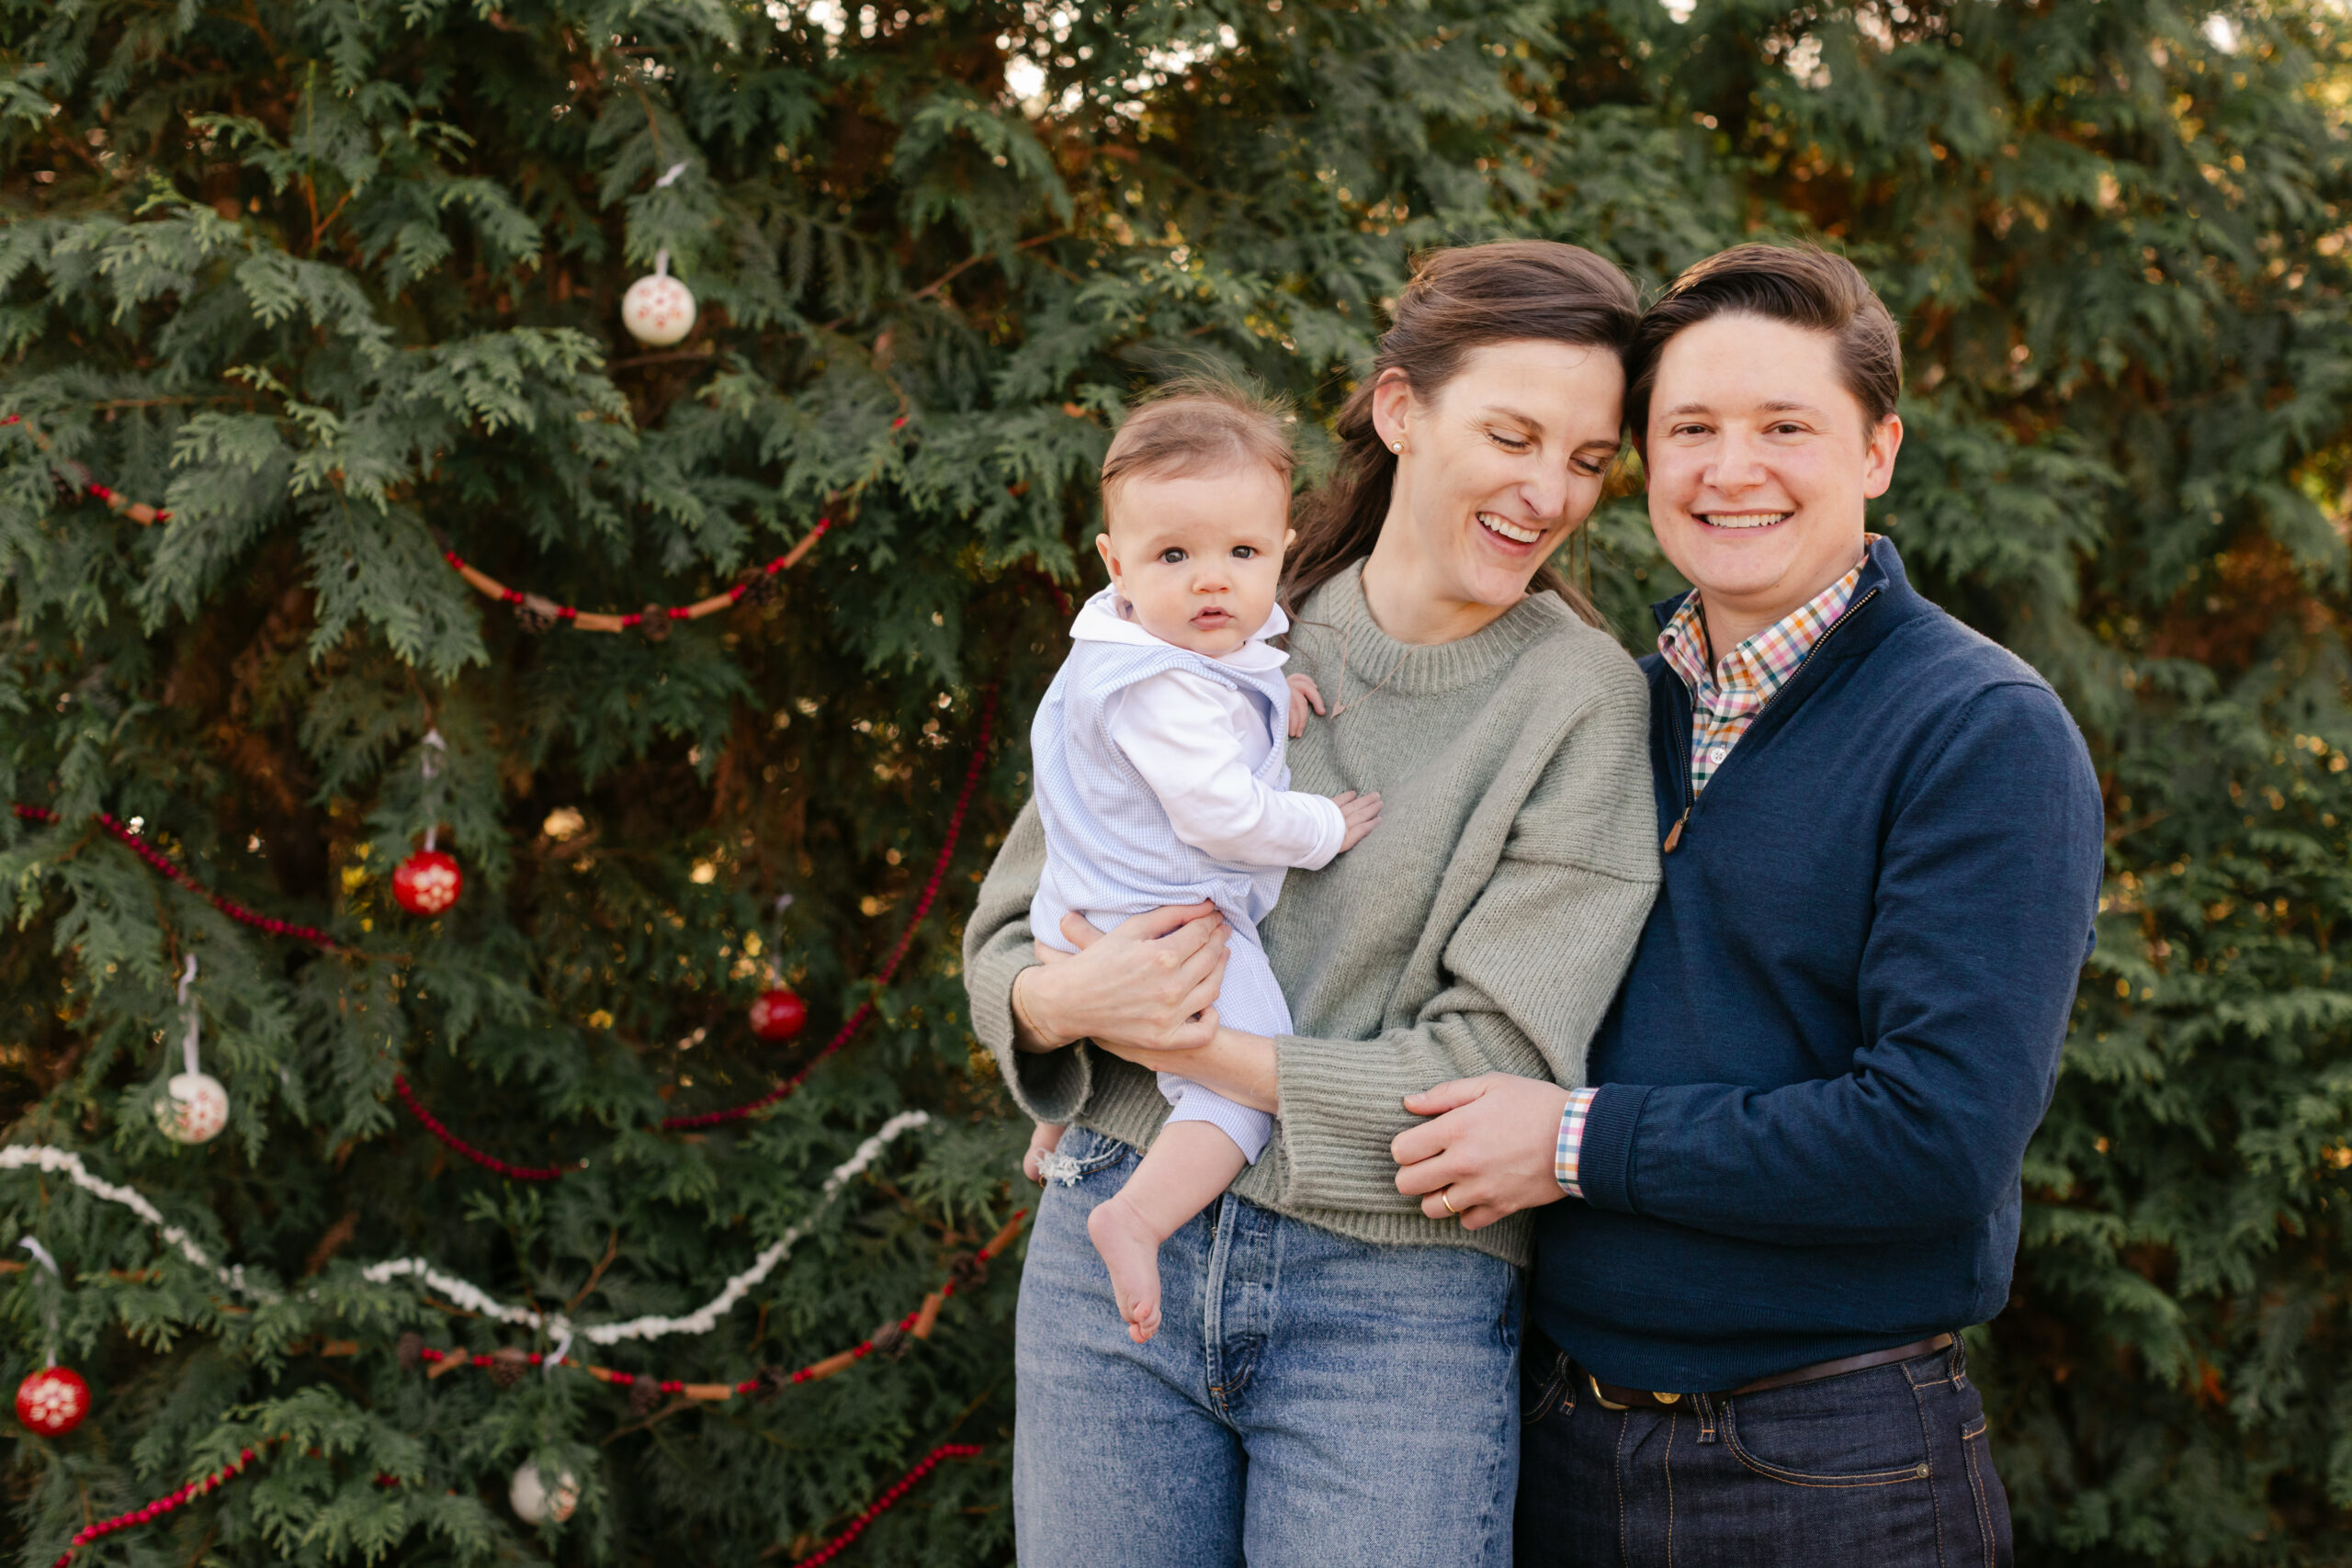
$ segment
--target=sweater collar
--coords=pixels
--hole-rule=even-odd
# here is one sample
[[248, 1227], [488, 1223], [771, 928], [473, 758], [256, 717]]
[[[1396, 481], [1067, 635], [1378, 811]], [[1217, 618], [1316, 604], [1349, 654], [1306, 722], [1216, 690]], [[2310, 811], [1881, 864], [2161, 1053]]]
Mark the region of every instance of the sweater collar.
[[1555, 593], [1532, 592], [1477, 632], [1451, 642], [1428, 645], [1405, 644], [1388, 636], [1374, 620], [1361, 585], [1362, 560], [1335, 574], [1301, 605], [1297, 627], [1315, 637], [1318, 653], [1336, 660], [1343, 653], [1349, 694], [1324, 690], [1326, 701], [1341, 702], [1385, 681], [1386, 691], [1400, 694], [1427, 694], [1453, 691], [1483, 682], [1510, 664], [1528, 645], [1555, 631], [1572, 614]]
[[[1074, 640], [1159, 648], [1175, 647], [1126, 616], [1127, 606], [1117, 596], [1115, 586], [1107, 586], [1090, 598], [1074, 620], [1069, 634]], [[1289, 631], [1291, 622], [1278, 604], [1272, 608], [1269, 619], [1238, 648], [1210, 661], [1236, 670], [1253, 672], [1280, 669], [1289, 656], [1265, 640]]]

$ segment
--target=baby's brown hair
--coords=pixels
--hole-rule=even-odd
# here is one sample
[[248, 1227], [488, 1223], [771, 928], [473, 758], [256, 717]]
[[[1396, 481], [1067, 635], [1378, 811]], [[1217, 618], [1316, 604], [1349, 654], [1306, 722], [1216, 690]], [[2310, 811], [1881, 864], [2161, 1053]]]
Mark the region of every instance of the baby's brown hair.
[[1185, 378], [1156, 389], [1133, 408], [1113, 438], [1100, 473], [1107, 525], [1114, 493], [1126, 480], [1139, 477], [1181, 478], [1228, 467], [1263, 464], [1288, 484], [1296, 463], [1287, 409], [1276, 401], [1227, 383], [1205, 378]]

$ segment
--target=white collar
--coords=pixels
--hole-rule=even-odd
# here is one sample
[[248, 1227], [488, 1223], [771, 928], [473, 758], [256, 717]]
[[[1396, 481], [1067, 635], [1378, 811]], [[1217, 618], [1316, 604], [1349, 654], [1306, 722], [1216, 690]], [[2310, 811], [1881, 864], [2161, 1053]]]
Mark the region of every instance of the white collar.
[[[1083, 605], [1069, 630], [1073, 639], [1139, 646], [1174, 647], [1121, 615], [1114, 584], [1102, 589]], [[1291, 623], [1279, 604], [1273, 607], [1267, 621], [1238, 648], [1212, 660], [1235, 670], [1252, 672], [1279, 669], [1287, 660], [1287, 654], [1269, 645], [1266, 639], [1287, 632]]]

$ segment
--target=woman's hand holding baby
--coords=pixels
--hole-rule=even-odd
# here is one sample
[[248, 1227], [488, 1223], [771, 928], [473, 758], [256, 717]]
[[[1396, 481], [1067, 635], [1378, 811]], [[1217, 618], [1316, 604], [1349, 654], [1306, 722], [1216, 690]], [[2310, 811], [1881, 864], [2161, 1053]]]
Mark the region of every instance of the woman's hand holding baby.
[[1073, 954], [1037, 943], [1041, 965], [1022, 971], [1014, 985], [1013, 1010], [1024, 1027], [1020, 1045], [1030, 1051], [1050, 1050], [1089, 1037], [1106, 1046], [1172, 1051], [1197, 1048], [1214, 1039], [1217, 1026], [1214, 1004], [1222, 987], [1228, 929], [1211, 904], [1159, 908], [1131, 917], [1108, 932], [1100, 932], [1074, 915], [1063, 920], [1063, 936], [1081, 951]]

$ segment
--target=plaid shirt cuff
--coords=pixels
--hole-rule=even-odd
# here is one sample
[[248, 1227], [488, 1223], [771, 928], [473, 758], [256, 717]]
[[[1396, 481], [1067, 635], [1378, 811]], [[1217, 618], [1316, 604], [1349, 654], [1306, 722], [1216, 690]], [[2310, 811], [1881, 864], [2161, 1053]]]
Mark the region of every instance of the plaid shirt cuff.
[[1563, 1190], [1571, 1197], [1583, 1198], [1579, 1180], [1579, 1165], [1582, 1137], [1589, 1109], [1599, 1090], [1594, 1087], [1572, 1090], [1561, 1119], [1555, 1151], [1555, 1177]]

